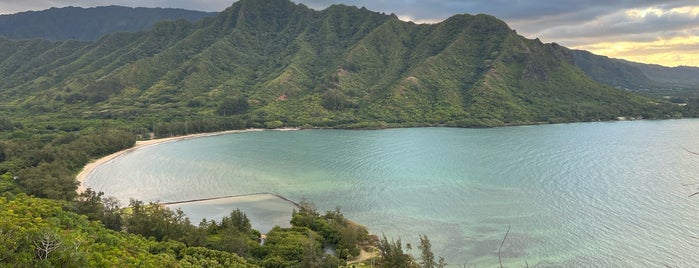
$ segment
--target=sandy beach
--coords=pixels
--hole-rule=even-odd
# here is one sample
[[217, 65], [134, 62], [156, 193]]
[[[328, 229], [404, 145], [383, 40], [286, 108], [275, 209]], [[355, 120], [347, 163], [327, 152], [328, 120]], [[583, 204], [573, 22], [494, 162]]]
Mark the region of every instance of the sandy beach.
[[[233, 130], [217, 132], [192, 134], [183, 136], [170, 137], [166, 138], [137, 141], [133, 147], [111, 154], [88, 163], [76, 177], [76, 180], [80, 183], [77, 190], [78, 194], [83, 192], [88, 188], [84, 186], [84, 182], [87, 178], [97, 167], [118, 157], [144, 147], [154, 145], [170, 142], [184, 140], [194, 138], [214, 136], [237, 133], [259, 131], [263, 131], [266, 129], [245, 129], [243, 130]], [[295, 128], [284, 128], [282, 129], [276, 129], [282, 131], [299, 130]]]

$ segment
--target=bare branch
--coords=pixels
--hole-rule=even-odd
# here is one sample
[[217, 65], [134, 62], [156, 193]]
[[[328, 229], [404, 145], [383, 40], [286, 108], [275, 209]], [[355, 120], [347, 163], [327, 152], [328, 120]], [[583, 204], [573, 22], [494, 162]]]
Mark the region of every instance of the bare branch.
[[40, 260], [44, 260], [48, 258], [49, 254], [57, 249], [62, 245], [62, 241], [61, 241], [59, 236], [54, 232], [50, 230], [46, 230], [41, 233], [37, 238], [34, 243], [37, 251], [37, 256]]
[[502, 266], [501, 255], [501, 251], [508, 234], [509, 234], [510, 228], [511, 230], [511, 225], [508, 225], [508, 227], [507, 231], [504, 236], [498, 251], [498, 256], [500, 267], [500, 268], [504, 267]]

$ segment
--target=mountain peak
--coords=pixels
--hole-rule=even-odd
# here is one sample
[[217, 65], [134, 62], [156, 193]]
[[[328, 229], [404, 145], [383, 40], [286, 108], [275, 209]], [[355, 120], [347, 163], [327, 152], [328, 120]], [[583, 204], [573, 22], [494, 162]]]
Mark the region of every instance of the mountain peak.
[[219, 15], [219, 19], [226, 20], [228, 24], [235, 23], [236, 27], [240, 27], [244, 26], [263, 31], [272, 31], [280, 29], [286, 21], [297, 8], [307, 8], [302, 5], [298, 5], [288, 0], [240, 0], [227, 9]]

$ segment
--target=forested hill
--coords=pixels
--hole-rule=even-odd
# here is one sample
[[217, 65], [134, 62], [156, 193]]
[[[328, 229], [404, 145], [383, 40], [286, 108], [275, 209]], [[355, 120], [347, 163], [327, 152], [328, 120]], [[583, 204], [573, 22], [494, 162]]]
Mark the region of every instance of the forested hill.
[[555, 44], [546, 44], [520, 36], [502, 21], [487, 15], [456, 15], [438, 24], [422, 25], [401, 21], [395, 16], [342, 5], [334, 5], [320, 12], [287, 0], [243, 0], [235, 3], [217, 16], [194, 23], [186, 21], [160, 22], [147, 32], [112, 34], [93, 42], [24, 40], [20, 41], [0, 40], [0, 100], [15, 113], [39, 114], [48, 119], [66, 118], [97, 119], [113, 118], [143, 122], [142, 126], [153, 127], [155, 122], [192, 120], [216, 116], [241, 118], [248, 126], [275, 127], [287, 126], [360, 127], [431, 125], [467, 126], [492, 126], [546, 122], [606, 120], [622, 116], [660, 117], [681, 108], [667, 105], [593, 81], [574, 65], [570, 51]]
[[627, 89], [632, 91], [654, 96], [668, 96], [680, 102], [684, 102], [689, 98], [695, 98], [699, 97], [699, 68], [686, 66], [670, 67], [632, 62], [593, 54], [587, 51], [577, 50], [571, 50], [575, 64], [588, 74], [594, 80], [620, 88]]
[[92, 8], [71, 7], [59, 8], [53, 8], [41, 11], [32, 11], [0, 16], [0, 35], [10, 39], [37, 39], [60, 40], [95, 40], [105, 35], [117, 32], [134, 32], [148, 29], [160, 20], [174, 20], [183, 19], [191, 21], [197, 21], [205, 17], [214, 16], [218, 13], [205, 12], [167, 8], [134, 8], [118, 6], [104, 6]]

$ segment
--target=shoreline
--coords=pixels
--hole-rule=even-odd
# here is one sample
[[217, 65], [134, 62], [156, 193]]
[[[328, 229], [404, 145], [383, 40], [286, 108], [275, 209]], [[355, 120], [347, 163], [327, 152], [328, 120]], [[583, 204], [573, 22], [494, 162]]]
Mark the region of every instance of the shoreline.
[[301, 130], [297, 128], [263, 129], [255, 128], [249, 128], [251, 129], [230, 130], [215, 132], [190, 134], [182, 136], [177, 136], [164, 138], [145, 140], [136, 141], [134, 146], [94, 160], [85, 165], [81, 171], [76, 175], [75, 179], [79, 184], [77, 189], [77, 193], [80, 194], [84, 192], [87, 188], [85, 185], [85, 181], [94, 170], [101, 165], [109, 162], [119, 157], [144, 147], [166, 143], [196, 138], [217, 136], [230, 134], [274, 130], [281, 131]]

